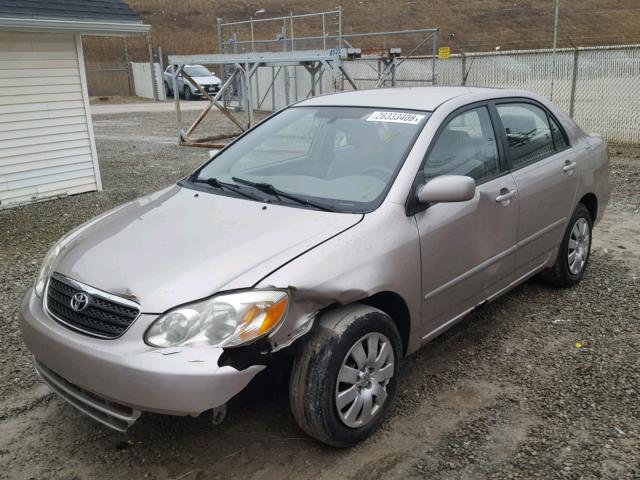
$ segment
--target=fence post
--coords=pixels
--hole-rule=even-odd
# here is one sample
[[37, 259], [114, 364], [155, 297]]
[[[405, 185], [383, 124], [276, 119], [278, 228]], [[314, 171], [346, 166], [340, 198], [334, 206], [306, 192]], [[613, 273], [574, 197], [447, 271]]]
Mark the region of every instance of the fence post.
[[465, 87], [466, 81], [466, 54], [461, 54], [461, 85]]
[[271, 68], [271, 76], [272, 80], [271, 91], [272, 108], [272, 112], [276, 112], [275, 105], [275, 76], [276, 78], [275, 72], [275, 68], [273, 65]]
[[437, 81], [436, 80], [436, 70], [437, 50], [437, 30], [433, 32], [432, 49], [432, 75], [431, 77], [432, 85], [436, 85]]
[[244, 72], [243, 76], [245, 79], [245, 94], [246, 108], [248, 120], [248, 125], [249, 127], [253, 126], [254, 122], [254, 115], [253, 108], [254, 110], [253, 93], [252, 77], [251, 72], [252, 70], [249, 63], [244, 63]]
[[153, 48], [151, 33], [150, 32], [146, 34], [147, 38], [148, 50], [149, 56], [149, 60], [151, 80], [152, 89], [153, 91], [154, 101], [159, 101], [158, 90], [156, 81], [155, 66]]
[[391, 83], [392, 87], [396, 87], [396, 68], [397, 64], [395, 55], [392, 59], [391, 68]]
[[218, 49], [220, 54], [226, 53], [224, 51], [224, 44], [222, 28], [222, 19], [219, 17], [217, 17], [216, 20], [217, 33]]
[[285, 101], [285, 106], [287, 106], [291, 103], [290, 100], [290, 84], [289, 67], [287, 66], [283, 66], [283, 72], [284, 90], [285, 98], [284, 103]]
[[256, 99], [254, 105], [257, 105], [257, 110], [261, 109], [260, 108], [260, 100], [259, 79], [259, 66], [255, 71], [254, 75], [255, 81], [255, 88], [256, 96], [255, 94]]
[[128, 80], [129, 88], [129, 95], [131, 96], [135, 95], [135, 92], [131, 64], [128, 52], [127, 37], [123, 35], [123, 43], [124, 55], [126, 64]]
[[[160, 68], [161, 75], [163, 75], [164, 71], [163, 52], [162, 48], [160, 45], [158, 48], [158, 56]], [[164, 83], [162, 84], [163, 88], [164, 88]]]
[[569, 115], [572, 119], [574, 115], [575, 99], [576, 87], [577, 83], [578, 65], [579, 52], [578, 48], [575, 48], [573, 58], [573, 67], [571, 85], [570, 96]]

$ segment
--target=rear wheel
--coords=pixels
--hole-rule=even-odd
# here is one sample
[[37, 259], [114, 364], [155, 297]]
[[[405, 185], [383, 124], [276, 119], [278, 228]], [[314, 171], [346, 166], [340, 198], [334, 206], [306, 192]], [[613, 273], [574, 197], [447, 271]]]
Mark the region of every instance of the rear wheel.
[[171, 97], [173, 96], [170, 88], [168, 82], [165, 81], [164, 84], [165, 89], [165, 93], [167, 97]]
[[340, 312], [341, 318], [329, 326], [321, 324], [295, 359], [290, 384], [290, 399], [293, 414], [299, 426], [312, 437], [331, 446], [342, 447], [352, 446], [370, 435], [382, 422], [395, 396], [402, 353], [401, 339], [397, 329], [391, 318], [381, 311], [365, 305], [353, 305]]
[[585, 272], [590, 254], [592, 229], [592, 220], [589, 210], [582, 204], [578, 204], [570, 220], [566, 231], [554, 266], [544, 271], [541, 276], [543, 280], [552, 285], [565, 288], [573, 286], [581, 280]]
[[183, 89], [183, 93], [184, 99], [188, 101], [192, 99], [192, 94], [191, 89], [187, 86], [185, 85]]

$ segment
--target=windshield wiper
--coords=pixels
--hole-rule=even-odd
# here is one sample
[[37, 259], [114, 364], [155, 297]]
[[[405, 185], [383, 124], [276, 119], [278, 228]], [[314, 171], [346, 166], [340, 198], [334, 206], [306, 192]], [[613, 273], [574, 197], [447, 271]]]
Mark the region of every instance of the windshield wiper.
[[222, 190], [226, 189], [238, 194], [246, 198], [253, 200], [261, 200], [256, 197], [245, 192], [236, 187], [235, 185], [220, 181], [216, 178], [213, 177], [204, 179], [202, 178], [193, 177], [189, 180], [194, 183], [203, 183], [215, 188]]
[[268, 183], [260, 182], [255, 182], [237, 177], [231, 177], [235, 182], [253, 187], [263, 192], [274, 196], [279, 199], [281, 197], [286, 198], [300, 204], [315, 208], [323, 211], [336, 212], [333, 208], [313, 202], [311, 202], [301, 197], [283, 191]]

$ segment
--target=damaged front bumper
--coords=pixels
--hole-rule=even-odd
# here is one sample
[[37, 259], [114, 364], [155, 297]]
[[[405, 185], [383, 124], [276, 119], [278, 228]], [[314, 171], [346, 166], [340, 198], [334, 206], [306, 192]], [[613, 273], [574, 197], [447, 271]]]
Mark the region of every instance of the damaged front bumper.
[[156, 319], [155, 315], [141, 315], [123, 336], [114, 340], [97, 339], [68, 329], [54, 320], [44, 311], [41, 300], [29, 291], [23, 301], [20, 316], [20, 325], [25, 343], [34, 356], [36, 369], [43, 380], [64, 399], [93, 418], [117, 430], [125, 430], [136, 420], [141, 410], [174, 415], [198, 415], [204, 411], [223, 405], [243, 389], [265, 365], [253, 365], [241, 370], [228, 366], [220, 366], [219, 361], [224, 349], [211, 347], [155, 348], [143, 343], [144, 330]]

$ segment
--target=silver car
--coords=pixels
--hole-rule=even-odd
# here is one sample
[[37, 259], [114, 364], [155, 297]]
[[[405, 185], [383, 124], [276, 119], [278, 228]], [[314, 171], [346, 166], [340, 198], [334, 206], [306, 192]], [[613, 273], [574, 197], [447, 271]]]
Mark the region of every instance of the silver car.
[[189, 176], [171, 186], [111, 210], [72, 231], [52, 248], [21, 308], [21, 329], [41, 379], [72, 405], [110, 427], [125, 431], [143, 411], [195, 416], [211, 410], [214, 423], [223, 419], [227, 403], [261, 372], [291, 366], [290, 401], [294, 418], [308, 435], [333, 446], [350, 446], [368, 436], [383, 420], [395, 396], [402, 360], [477, 308], [537, 274], [555, 286], [570, 287], [582, 279], [589, 257], [593, 225], [601, 218], [609, 197], [607, 145], [600, 136], [585, 134], [573, 121], [545, 98], [523, 91], [454, 87], [431, 87], [360, 91], [311, 98], [276, 113], [234, 141]]
[[[202, 65], [185, 65], [182, 70], [199, 84], [207, 93], [213, 95], [219, 91], [222, 83], [220, 79]], [[176, 88], [179, 96], [181, 96], [186, 100], [203, 97], [202, 92], [190, 82], [186, 80], [181, 72], [176, 78]], [[163, 74], [163, 79], [166, 96], [172, 96], [176, 93], [172, 92], [174, 88], [173, 81], [174, 72], [178, 69], [178, 65], [169, 65]]]

